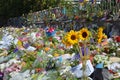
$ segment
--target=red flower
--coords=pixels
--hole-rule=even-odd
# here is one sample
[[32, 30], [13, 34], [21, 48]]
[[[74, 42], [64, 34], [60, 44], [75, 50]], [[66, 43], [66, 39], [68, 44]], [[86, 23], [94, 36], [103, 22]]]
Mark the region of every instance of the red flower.
[[117, 42], [120, 42], [120, 36], [117, 36], [116, 39]]
[[48, 33], [49, 31], [50, 33], [54, 31], [54, 27], [53, 29], [52, 27], [48, 29]]

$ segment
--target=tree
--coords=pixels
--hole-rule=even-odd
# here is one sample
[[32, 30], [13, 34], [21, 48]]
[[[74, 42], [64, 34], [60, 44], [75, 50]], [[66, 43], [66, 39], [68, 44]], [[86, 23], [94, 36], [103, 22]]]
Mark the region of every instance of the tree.
[[59, 0], [0, 0], [0, 26], [2, 22], [2, 24], [6, 24], [7, 20], [12, 17], [18, 17], [22, 15], [22, 14], [26, 14], [30, 12], [31, 10], [33, 12], [49, 8], [50, 7], [54, 7], [59, 5], [57, 4], [61, 1]]

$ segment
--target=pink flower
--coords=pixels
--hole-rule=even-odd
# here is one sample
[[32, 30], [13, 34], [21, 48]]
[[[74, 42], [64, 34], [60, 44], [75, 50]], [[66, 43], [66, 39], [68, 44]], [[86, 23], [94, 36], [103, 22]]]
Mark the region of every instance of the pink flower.
[[36, 37], [38, 37], [42, 35], [40, 33], [36, 33]]
[[54, 37], [58, 40], [60, 40], [60, 37]]
[[18, 64], [14, 64], [8, 68], [7, 67], [5, 71], [7, 72], [18, 71], [16, 72], [20, 71], [21, 67], [20, 69], [20, 65], [19, 67]]
[[48, 29], [48, 33], [49, 31], [50, 33], [54, 31], [54, 27], [53, 29], [52, 27]]
[[18, 38], [19, 40], [23, 42], [28, 41], [28, 38], [26, 37], [22, 37], [24, 38]]

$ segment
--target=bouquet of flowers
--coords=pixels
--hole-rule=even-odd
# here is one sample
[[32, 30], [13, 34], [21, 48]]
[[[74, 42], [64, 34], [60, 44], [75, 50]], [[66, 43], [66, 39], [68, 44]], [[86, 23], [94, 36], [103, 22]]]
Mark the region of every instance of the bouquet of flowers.
[[100, 67], [96, 64], [102, 64], [101, 68], [106, 67], [107, 67], [110, 62], [109, 61], [109, 57], [104, 55], [95, 55], [94, 58], [94, 63], [95, 63], [97, 68]]

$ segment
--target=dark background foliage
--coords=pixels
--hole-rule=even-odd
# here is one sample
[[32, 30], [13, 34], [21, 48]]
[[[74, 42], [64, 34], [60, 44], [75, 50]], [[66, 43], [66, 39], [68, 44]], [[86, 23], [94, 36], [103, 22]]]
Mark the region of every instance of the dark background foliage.
[[23, 16], [21, 15], [26, 14], [30, 12], [33, 12], [45, 9], [49, 9], [47, 8], [52, 7], [58, 6], [58, 5], [60, 1], [61, 0], [0, 0], [0, 26], [5, 25], [3, 24], [7, 24], [6, 23], [9, 18]]

